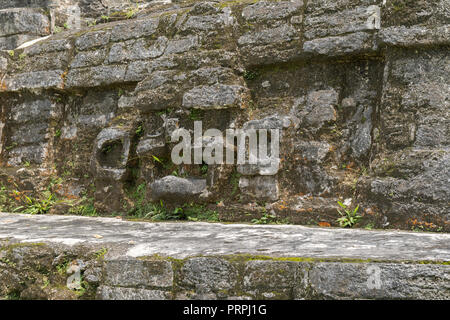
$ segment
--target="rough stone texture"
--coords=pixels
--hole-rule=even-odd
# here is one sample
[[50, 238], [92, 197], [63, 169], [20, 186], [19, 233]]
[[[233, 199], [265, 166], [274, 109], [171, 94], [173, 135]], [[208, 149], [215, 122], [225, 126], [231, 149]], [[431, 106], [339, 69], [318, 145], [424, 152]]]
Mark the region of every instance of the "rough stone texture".
[[206, 187], [206, 179], [186, 179], [173, 176], [168, 176], [158, 180], [157, 180], [150, 185], [150, 187], [152, 194], [152, 198], [158, 201], [161, 199], [175, 201], [187, 201], [200, 194]]
[[[24, 48], [0, 52], [0, 113], [1, 180], [6, 190], [5, 210], [12, 210], [25, 204], [11, 196], [15, 191], [40, 199], [52, 180], [52, 192], [77, 184], [78, 196], [60, 199], [64, 202], [80, 204], [91, 198], [98, 213], [127, 214], [140, 205], [134, 197], [137, 186], [144, 186], [145, 199], [156, 191], [154, 199], [172, 199], [167, 204], [192, 201], [218, 211], [223, 221], [249, 221], [260, 218], [268, 211], [280, 221], [316, 225], [322, 223], [337, 226], [336, 201], [351, 198], [352, 207], [359, 206], [362, 218], [357, 227], [417, 229], [449, 232], [449, 192], [449, 51], [448, 0], [420, 1], [343, 0], [335, 1], [250, 1], [214, 2], [178, 1], [172, 4], [141, 0], [137, 6], [128, 7], [119, 1], [67, 1], [44, 13], [47, 4], [36, 1], [34, 7], [23, 11], [24, 0], [2, 2], [0, 17], [22, 17], [23, 25], [12, 18], [0, 26], [0, 38], [34, 36], [53, 35]], [[177, 166], [170, 162], [171, 135], [178, 127], [193, 131], [195, 121], [202, 121], [204, 129], [253, 128], [280, 129], [280, 155], [271, 159], [280, 165], [274, 176], [266, 159], [262, 159], [254, 165], [230, 166], [198, 164]], [[174, 184], [159, 184], [171, 174], [190, 181], [208, 179], [206, 191], [194, 188], [184, 180]], [[74, 17], [68, 8], [78, 8], [82, 19], [80, 29], [64, 24]], [[24, 180], [17, 171], [26, 166], [34, 174]], [[212, 143], [203, 139], [203, 148]]]
[[[439, 299], [446, 300], [450, 298], [449, 235], [445, 234], [312, 228], [297, 226], [258, 226], [231, 224], [129, 222], [112, 218], [92, 218], [69, 216], [36, 216], [0, 213], [0, 297], [31, 299], [95, 299], [118, 300], [211, 299]], [[80, 271], [82, 290], [66, 285], [75, 270]]]
[[[12, 238], [23, 242], [34, 243], [40, 242], [71, 245], [75, 246], [91, 242], [101, 246], [110, 243], [118, 246], [117, 256], [109, 254], [110, 258], [119, 259], [123, 257], [148, 257], [158, 254], [179, 259], [201, 255], [205, 256], [242, 254], [265, 255], [276, 257], [344, 258], [404, 261], [448, 261], [449, 255], [448, 243], [450, 235], [446, 234], [397, 231], [377, 231], [324, 228], [316, 228], [288, 225], [258, 225], [207, 223], [171, 223], [167, 222], [161, 223], [132, 222], [114, 218], [95, 218], [71, 216], [9, 214], [3, 212], [0, 216], [1, 227], [0, 238]], [[204, 259], [195, 264], [205, 266]], [[51, 228], [53, 233], [49, 233], [47, 228]], [[137, 265], [145, 267], [145, 262]]]

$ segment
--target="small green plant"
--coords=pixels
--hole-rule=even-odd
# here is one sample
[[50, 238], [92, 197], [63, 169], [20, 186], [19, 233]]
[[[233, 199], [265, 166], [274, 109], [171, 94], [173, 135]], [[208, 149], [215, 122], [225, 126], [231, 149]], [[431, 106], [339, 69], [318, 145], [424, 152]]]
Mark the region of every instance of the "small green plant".
[[43, 287], [42, 285], [41, 289], [44, 289], [50, 285], [50, 282], [48, 278], [47, 277], [43, 277]]
[[239, 182], [241, 174], [236, 171], [234, 171], [230, 178], [230, 183], [232, 187], [232, 191], [231, 193], [233, 196], [238, 192], [239, 188]]
[[25, 166], [23, 167], [30, 167], [31, 163], [29, 161], [25, 161], [23, 165]]
[[206, 208], [206, 206], [198, 204], [193, 203], [189, 203], [182, 206], [181, 211], [177, 212], [179, 213], [181, 212], [182, 214], [187, 220], [192, 221], [199, 221], [218, 222], [219, 220], [219, 216], [217, 211]]
[[129, 19], [133, 18], [139, 11], [139, 9], [137, 5], [136, 6], [135, 8], [131, 8], [126, 11], [125, 14], [126, 18]]
[[252, 222], [254, 224], [265, 224], [276, 223], [276, 217], [275, 215], [269, 214], [264, 210], [264, 213], [262, 217], [258, 219], [252, 219], [251, 223]]
[[143, 135], [144, 131], [143, 126], [141, 125], [139, 125], [135, 132], [135, 134], [139, 137], [141, 137]]
[[250, 81], [256, 79], [258, 77], [258, 73], [253, 71], [248, 71], [248, 70], [244, 72], [243, 76], [245, 80], [249, 80]]
[[208, 171], [208, 166], [207, 164], [203, 164], [200, 169], [202, 175], [206, 175]]
[[110, 17], [106, 15], [102, 15], [101, 18], [103, 21], [108, 22], [110, 18]]
[[218, 214], [216, 211], [210, 210], [203, 205], [193, 203], [189, 203], [173, 208], [167, 207], [161, 199], [158, 203], [148, 202], [146, 195], [146, 184], [144, 183], [139, 185], [134, 189], [128, 193], [129, 197], [134, 200], [135, 205], [132, 209], [128, 211], [127, 215], [133, 217], [141, 219], [150, 219], [154, 221], [179, 220], [202, 221], [208, 221], [212, 222], [219, 221]]
[[43, 200], [37, 199], [33, 199], [23, 194], [25, 201], [26, 206], [20, 206], [14, 209], [14, 212], [21, 212], [21, 213], [34, 215], [39, 214], [46, 214], [51, 208], [55, 203], [54, 196], [48, 191], [43, 192]]
[[15, 55], [15, 54], [14, 50], [9, 50], [8, 53], [10, 57], [14, 57]]
[[201, 120], [204, 115], [204, 114], [203, 110], [197, 109], [192, 109], [190, 112], [189, 116], [190, 120], [195, 121]]
[[57, 271], [60, 275], [64, 275], [66, 272], [69, 262], [69, 260], [65, 260], [63, 263], [56, 265], [56, 269]]
[[25, 59], [27, 55], [25, 53], [21, 53], [20, 55], [19, 53], [19, 60], [21, 60]]
[[375, 226], [374, 223], [369, 223], [364, 227], [366, 230], [370, 230], [374, 229]]
[[83, 195], [82, 198], [74, 203], [71, 203], [71, 206], [69, 210], [69, 213], [75, 215], [80, 215], [84, 216], [95, 217], [99, 215], [94, 205], [94, 200], [93, 198], [89, 198], [85, 195]]
[[57, 138], [59, 138], [60, 137], [62, 132], [60, 131], [62, 130], [58, 129], [55, 131], [54, 137]]
[[101, 150], [101, 151], [103, 154], [107, 154], [112, 151], [113, 147], [113, 145], [112, 144], [108, 144], [104, 146], [103, 146]]
[[67, 22], [65, 23], [64, 23], [63, 27], [65, 27], [63, 28], [67, 30], [70, 29], [70, 27]]
[[350, 208], [341, 202], [339, 200], [338, 202], [339, 206], [344, 210], [337, 210], [341, 217], [337, 219], [338, 224], [339, 223], [340, 227], [352, 227], [362, 218], [361, 216], [357, 214], [359, 209], [359, 205], [358, 205], [352, 210], [348, 209]]

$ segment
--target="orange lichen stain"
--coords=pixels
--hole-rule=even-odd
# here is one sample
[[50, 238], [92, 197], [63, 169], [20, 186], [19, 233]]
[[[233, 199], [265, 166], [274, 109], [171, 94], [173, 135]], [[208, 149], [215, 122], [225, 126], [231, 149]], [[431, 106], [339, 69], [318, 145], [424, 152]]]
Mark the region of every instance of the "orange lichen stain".
[[321, 227], [331, 227], [331, 224], [327, 222], [320, 222], [317, 224]]
[[411, 223], [413, 226], [424, 227], [429, 229], [433, 229], [437, 227], [436, 225], [430, 222], [431, 223], [419, 221], [416, 219], [411, 219]]
[[350, 162], [346, 167], [348, 169], [349, 169], [355, 166], [355, 163], [354, 162]]

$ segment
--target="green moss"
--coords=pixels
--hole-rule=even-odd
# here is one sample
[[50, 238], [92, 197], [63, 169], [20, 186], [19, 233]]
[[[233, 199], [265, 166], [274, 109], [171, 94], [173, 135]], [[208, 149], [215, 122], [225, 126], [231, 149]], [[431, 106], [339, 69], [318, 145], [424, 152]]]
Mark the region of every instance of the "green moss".
[[46, 244], [42, 243], [13, 243], [15, 244], [11, 244], [4, 246], [0, 247], [0, 251], [5, 251], [5, 250], [9, 252], [17, 248], [31, 247], [35, 247], [46, 246]]
[[242, 254], [231, 254], [233, 255], [213, 256], [208, 256], [198, 255], [183, 259], [177, 259], [170, 257], [162, 258], [171, 261], [175, 261], [184, 264], [184, 262], [190, 259], [200, 257], [210, 257], [223, 259], [229, 262], [234, 264], [238, 264], [245, 263], [249, 261], [279, 261], [306, 262], [310, 263], [325, 262], [354, 263], [388, 263], [411, 264], [425, 264], [446, 265], [450, 265], [450, 261], [442, 261], [420, 260], [416, 261], [410, 260], [399, 260], [401, 261], [393, 260], [369, 259], [343, 258], [329, 258], [307, 257], [275, 257], [264, 255]]

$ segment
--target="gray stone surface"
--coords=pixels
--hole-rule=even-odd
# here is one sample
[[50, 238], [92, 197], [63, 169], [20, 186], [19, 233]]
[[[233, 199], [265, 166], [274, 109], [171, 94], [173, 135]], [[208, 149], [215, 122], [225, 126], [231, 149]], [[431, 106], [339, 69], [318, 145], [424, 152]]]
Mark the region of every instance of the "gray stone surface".
[[189, 199], [193, 199], [201, 193], [206, 187], [206, 179], [195, 179], [181, 178], [173, 176], [167, 176], [163, 178], [158, 180], [157, 180], [150, 185], [151, 190], [153, 199], [159, 201], [160, 199], [178, 202], [188, 201]]
[[97, 294], [97, 298], [101, 300], [164, 300], [168, 299], [170, 295], [164, 291], [156, 290], [151, 290], [135, 288], [127, 288], [117, 287], [101, 286], [98, 290]]
[[[383, 263], [375, 264], [372, 263], [360, 264], [319, 263], [315, 265], [312, 265], [308, 272], [308, 277], [310, 286], [309, 290], [313, 290], [315, 295], [330, 299], [382, 299], [388, 296], [393, 299], [448, 299], [450, 292], [450, 275], [448, 266], [440, 265], [408, 265]], [[439, 286], [440, 282], [444, 286]], [[300, 294], [297, 298], [302, 298]]]
[[171, 264], [167, 261], [153, 261], [131, 260], [112, 260], [110, 261], [106, 261], [104, 269], [105, 274], [104, 279], [105, 284], [114, 286], [133, 287], [161, 287], [159, 288], [171, 287], [173, 283], [173, 273]]
[[[110, 218], [88, 218], [69, 216], [32, 216], [0, 213], [0, 296], [20, 292], [20, 298], [76, 298], [74, 292], [80, 289], [72, 272], [78, 272], [89, 285], [86, 298], [111, 300], [218, 299], [450, 299], [449, 234], [438, 234], [311, 228], [296, 226], [267, 226], [195, 223], [162, 223], [128, 222]], [[39, 271], [44, 266], [49, 274], [61, 274], [42, 286]], [[58, 284], [61, 279], [65, 285]]]
[[[139, 257], [160, 254], [177, 258], [183, 258], [199, 255], [222, 255], [244, 253], [283, 257], [349, 258], [360, 259], [410, 261], [450, 261], [450, 235], [446, 234], [393, 231], [377, 231], [319, 228], [310, 228], [301, 226], [279, 225], [214, 224], [202, 223], [160, 223], [130, 222], [112, 218], [94, 218], [70, 216], [35, 216], [16, 214], [0, 213], [0, 238], [10, 238], [26, 243], [41, 242], [74, 245], [85, 243], [101, 245], [110, 243], [127, 247], [119, 256]], [[101, 238], [93, 237], [100, 234]]]
[[241, 95], [245, 89], [243, 87], [235, 85], [216, 85], [214, 86], [203, 86], [194, 88], [184, 94], [183, 99], [183, 106], [187, 108], [209, 108], [216, 109], [229, 107], [236, 106], [241, 102]]
[[229, 289], [235, 286], [237, 282], [237, 271], [233, 265], [227, 261], [222, 259], [205, 257], [198, 258], [193, 258], [188, 260], [184, 265], [181, 271], [182, 273], [182, 283], [188, 287], [190, 286], [199, 288], [204, 291], [215, 291]]
[[[141, 197], [134, 197], [137, 188], [150, 199], [153, 184], [170, 175], [190, 177], [209, 180], [206, 189], [199, 197], [197, 187], [185, 182], [159, 185], [164, 204], [181, 206], [188, 202], [219, 212], [221, 221], [249, 221], [262, 218], [265, 206], [277, 222], [338, 226], [337, 201], [352, 198], [352, 206], [358, 205], [362, 218], [356, 226], [362, 228], [384, 228], [449, 232], [449, 159], [450, 134], [449, 109], [448, 0], [414, 1], [351, 0], [207, 2], [179, 0], [166, 4], [142, 2], [130, 9], [118, 0], [88, 1], [70, 0], [59, 2], [52, 13], [39, 1], [34, 2], [40, 9], [24, 10], [24, 0], [9, 0], [0, 15], [24, 19], [1, 24], [0, 43], [16, 43], [39, 36], [33, 30], [42, 25], [32, 15], [55, 24], [54, 35], [23, 48], [0, 52], [0, 127], [1, 155], [0, 181], [5, 188], [0, 205], [5, 211], [26, 210], [10, 195], [16, 192], [42, 200], [49, 189], [60, 198], [51, 212], [84, 212], [88, 198], [99, 214], [138, 214]], [[272, 171], [270, 158], [252, 165], [175, 165], [168, 160], [173, 145], [168, 138], [177, 127], [192, 131], [194, 121], [203, 120], [203, 129], [277, 128], [282, 130], [278, 167]], [[64, 10], [75, 4], [80, 5], [83, 29], [75, 31]], [[35, 173], [25, 178], [17, 172], [24, 166]], [[215, 145], [213, 139], [205, 139], [205, 146]], [[108, 10], [125, 9], [122, 13], [113, 13]]]

